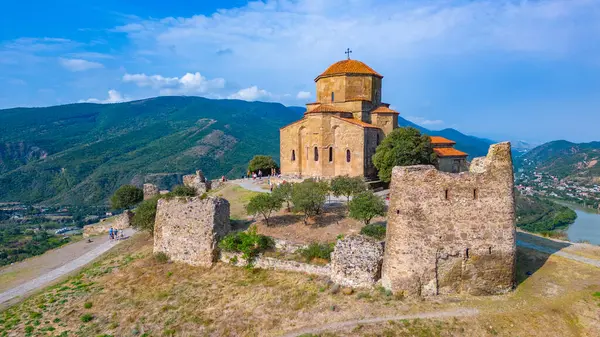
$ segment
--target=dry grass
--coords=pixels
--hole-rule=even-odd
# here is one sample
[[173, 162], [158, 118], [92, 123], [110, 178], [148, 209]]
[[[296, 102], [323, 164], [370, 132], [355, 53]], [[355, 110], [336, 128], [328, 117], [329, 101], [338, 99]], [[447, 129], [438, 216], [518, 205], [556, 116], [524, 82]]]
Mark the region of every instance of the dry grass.
[[[478, 308], [482, 314], [472, 318], [403, 321], [383, 324], [359, 326], [322, 335], [353, 336], [372, 336], [379, 335], [402, 336], [594, 336], [600, 333], [597, 317], [600, 299], [591, 295], [599, 290], [600, 269], [527, 250], [519, 250], [519, 285], [516, 291], [505, 296], [477, 297], [461, 296], [420, 301], [397, 298], [381, 289], [358, 291], [352, 295], [332, 294], [326, 279], [295, 273], [245, 269], [219, 264], [210, 269], [196, 268], [174, 263], [159, 263], [151, 254], [151, 240], [141, 233], [124, 242], [99, 261], [76, 276], [0, 313], [0, 335], [23, 336], [28, 328], [35, 333], [58, 336], [64, 331], [69, 331], [69, 336], [96, 336], [104, 334], [115, 336], [143, 335], [152, 336], [274, 336], [303, 327], [370, 317], [399, 315], [405, 313], [425, 312], [455, 308]], [[89, 322], [81, 322], [85, 314], [93, 316]], [[525, 273], [532, 270], [533, 276]]]
[[248, 215], [245, 209], [245, 207], [248, 203], [252, 197], [259, 194], [258, 192], [249, 191], [237, 185], [233, 184], [227, 184], [222, 188], [210, 192], [211, 194], [227, 199], [230, 203], [230, 213], [232, 219], [240, 220], [244, 220], [248, 218]]

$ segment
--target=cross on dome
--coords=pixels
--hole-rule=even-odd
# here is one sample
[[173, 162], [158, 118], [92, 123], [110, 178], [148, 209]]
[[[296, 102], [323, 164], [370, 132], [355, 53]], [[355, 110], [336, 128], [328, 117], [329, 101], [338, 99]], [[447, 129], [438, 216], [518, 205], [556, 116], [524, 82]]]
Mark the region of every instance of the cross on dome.
[[345, 52], [346, 56], [347, 54], [347, 59], [350, 60], [350, 53], [352, 53], [352, 52], [348, 47], [347, 50]]

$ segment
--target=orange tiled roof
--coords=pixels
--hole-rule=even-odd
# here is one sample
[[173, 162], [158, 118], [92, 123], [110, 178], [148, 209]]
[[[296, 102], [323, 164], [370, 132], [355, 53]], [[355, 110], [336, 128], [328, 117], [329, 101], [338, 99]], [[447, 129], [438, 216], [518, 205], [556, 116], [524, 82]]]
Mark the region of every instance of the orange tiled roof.
[[390, 113], [399, 114], [397, 111], [393, 110], [388, 107], [384, 105], [382, 105], [371, 111], [371, 113]]
[[362, 121], [352, 118], [348, 118], [336, 117], [334, 118], [340, 119], [344, 121], [348, 122], [352, 124], [360, 126], [364, 128], [379, 128], [376, 126]]
[[431, 136], [430, 139], [431, 139], [431, 143], [435, 145], [436, 144], [445, 144], [452, 145], [456, 144], [456, 142], [440, 136]]
[[453, 148], [434, 148], [434, 150], [438, 156], [439, 157], [444, 157], [461, 156], [465, 156], [465, 158], [468, 154], [466, 153]]
[[373, 75], [380, 78], [384, 77], [361, 61], [355, 60], [343, 60], [333, 64], [327, 68], [324, 72], [315, 79], [315, 81], [321, 77], [328, 76], [346, 74], [362, 74]]
[[347, 112], [344, 110], [331, 105], [326, 104], [322, 104], [320, 105], [314, 109], [306, 112], [307, 113], [315, 113], [334, 112]]

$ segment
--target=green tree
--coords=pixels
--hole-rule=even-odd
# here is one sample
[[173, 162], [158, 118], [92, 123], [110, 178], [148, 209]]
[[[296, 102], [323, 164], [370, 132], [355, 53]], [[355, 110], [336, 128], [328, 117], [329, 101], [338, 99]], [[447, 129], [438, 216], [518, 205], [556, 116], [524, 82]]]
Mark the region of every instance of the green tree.
[[302, 212], [304, 216], [303, 219], [304, 223], [306, 224], [309, 217], [319, 214], [326, 200], [327, 195], [329, 191], [329, 187], [327, 183], [323, 182], [318, 182], [312, 179], [308, 179], [302, 182], [294, 184], [292, 190], [292, 202], [295, 210]]
[[281, 209], [282, 200], [276, 196], [272, 194], [266, 193], [261, 193], [251, 198], [249, 202], [246, 206], [247, 213], [251, 215], [260, 214], [262, 215], [264, 219], [267, 226], [269, 225], [269, 220], [270, 216], [273, 211], [277, 211]]
[[350, 201], [350, 197], [366, 190], [366, 185], [362, 177], [337, 176], [331, 180], [331, 190], [336, 197], [342, 196], [346, 196], [348, 201]]
[[137, 207], [134, 215], [132, 221], [132, 227], [133, 227], [139, 230], [146, 231], [152, 235], [154, 234], [154, 227], [157, 208], [157, 203], [161, 196], [157, 195], [152, 198], [145, 200]]
[[129, 208], [137, 204], [143, 200], [143, 190], [135, 186], [131, 185], [123, 185], [117, 189], [111, 198], [111, 205], [113, 209], [124, 209]]
[[370, 191], [366, 191], [359, 194], [354, 197], [349, 203], [349, 216], [354, 219], [358, 220], [363, 221], [365, 225], [368, 225], [372, 219], [376, 216], [385, 216], [385, 204], [384, 200]]
[[291, 209], [290, 203], [292, 200], [292, 194], [293, 184], [291, 183], [283, 183], [273, 189], [272, 194], [283, 202], [286, 202], [287, 209], [288, 213]]
[[393, 130], [389, 135], [385, 137], [381, 144], [377, 147], [375, 155], [373, 157], [373, 163], [378, 170], [379, 178], [383, 181], [390, 182], [393, 167], [398, 166], [404, 166], [424, 164], [432, 164], [436, 161], [436, 156], [433, 150], [429, 136], [420, 133], [417, 129], [410, 127], [404, 127]]
[[191, 197], [196, 196], [196, 190], [192, 187], [187, 186], [183, 185], [176, 185], [169, 194], [173, 196], [187, 196]]
[[260, 169], [264, 175], [269, 174], [272, 168], [278, 169], [278, 166], [274, 159], [270, 156], [262, 155], [255, 155], [249, 163], [248, 168], [249, 172], [258, 172]]

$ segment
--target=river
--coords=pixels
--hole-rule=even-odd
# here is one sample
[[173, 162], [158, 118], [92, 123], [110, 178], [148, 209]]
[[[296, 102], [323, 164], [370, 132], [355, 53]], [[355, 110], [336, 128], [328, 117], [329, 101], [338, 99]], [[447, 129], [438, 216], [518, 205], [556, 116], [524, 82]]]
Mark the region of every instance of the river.
[[570, 241], [573, 242], [586, 241], [596, 245], [600, 245], [600, 214], [592, 209], [583, 207], [575, 204], [560, 202], [562, 204], [569, 207], [575, 211], [577, 215], [577, 218], [574, 223], [569, 226], [566, 232]]

